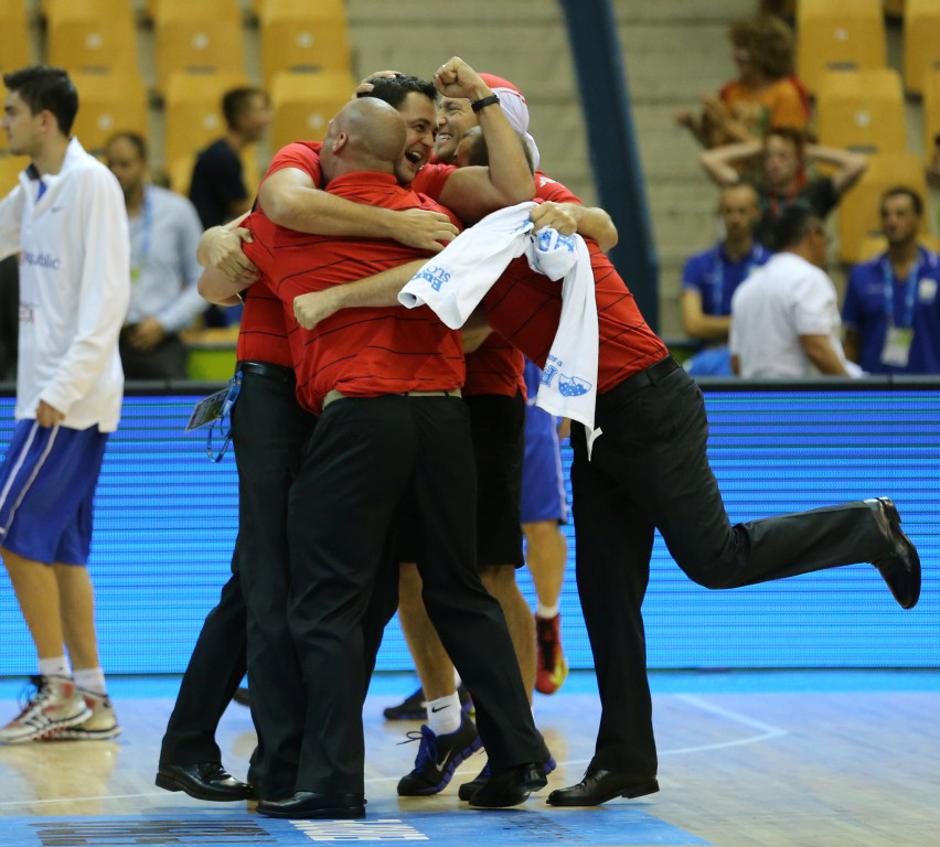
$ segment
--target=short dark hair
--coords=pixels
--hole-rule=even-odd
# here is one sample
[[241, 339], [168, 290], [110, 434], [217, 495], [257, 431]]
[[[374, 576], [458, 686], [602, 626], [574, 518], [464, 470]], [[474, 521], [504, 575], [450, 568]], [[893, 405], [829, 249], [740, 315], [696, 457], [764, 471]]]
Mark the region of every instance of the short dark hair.
[[900, 196], [905, 196], [910, 199], [915, 212], [919, 218], [923, 215], [924, 204], [923, 199], [917, 191], [910, 187], [898, 185], [888, 189], [882, 196], [879, 208], [879, 212], [883, 213], [884, 205], [887, 200], [893, 197]]
[[770, 137], [775, 136], [791, 142], [795, 146], [798, 158], [802, 160], [804, 156], [805, 147], [807, 142], [807, 134], [802, 130], [794, 127], [782, 126], [772, 126], [765, 131], [764, 140], [765, 145]]
[[106, 149], [110, 147], [115, 141], [122, 140], [128, 141], [136, 150], [140, 159], [146, 163], [148, 156], [148, 150], [147, 143], [143, 136], [138, 133], [131, 131], [121, 131], [112, 135], [108, 140], [106, 145]]
[[235, 129], [239, 118], [249, 107], [252, 97], [261, 96], [267, 99], [267, 95], [265, 91], [259, 88], [246, 86], [233, 89], [226, 92], [222, 100], [222, 112], [228, 128]]
[[423, 80], [409, 74], [397, 74], [393, 77], [374, 77], [365, 81], [373, 85], [372, 91], [358, 94], [357, 97], [375, 97], [398, 109], [410, 93], [419, 93], [436, 103], [437, 99], [437, 91], [432, 82]]
[[772, 232], [772, 242], [774, 250], [778, 252], [797, 245], [804, 239], [810, 229], [814, 224], [822, 228], [822, 222], [818, 215], [813, 209], [801, 202], [797, 202], [784, 209], [773, 225]]
[[59, 130], [65, 137], [70, 134], [79, 106], [78, 92], [65, 70], [59, 68], [40, 65], [27, 67], [5, 74], [3, 80], [6, 87], [10, 92], [16, 92], [29, 107], [33, 116], [42, 111], [48, 111], [55, 116]]

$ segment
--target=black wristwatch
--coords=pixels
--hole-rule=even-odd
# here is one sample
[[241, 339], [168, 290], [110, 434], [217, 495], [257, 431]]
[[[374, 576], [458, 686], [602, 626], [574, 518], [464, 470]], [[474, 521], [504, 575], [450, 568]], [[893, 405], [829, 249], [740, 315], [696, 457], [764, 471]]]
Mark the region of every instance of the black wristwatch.
[[481, 109], [500, 103], [499, 98], [496, 94], [492, 94], [471, 103], [471, 107], [474, 113], [478, 113]]

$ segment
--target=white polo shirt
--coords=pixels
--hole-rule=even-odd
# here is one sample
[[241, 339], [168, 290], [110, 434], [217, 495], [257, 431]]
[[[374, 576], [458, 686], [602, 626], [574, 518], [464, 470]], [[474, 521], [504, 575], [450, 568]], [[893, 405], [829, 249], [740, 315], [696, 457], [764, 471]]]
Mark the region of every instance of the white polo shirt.
[[118, 425], [123, 389], [123, 373], [116, 342], [128, 308], [130, 281], [128, 223], [123, 196], [114, 174], [71, 139], [60, 172], [37, 179], [32, 167], [20, 175], [20, 184], [0, 202], [0, 258], [20, 251], [19, 279], [20, 293], [16, 420], [34, 418], [40, 399], [66, 414], [62, 425], [81, 430], [97, 424], [101, 432], [113, 431]]
[[740, 376], [747, 378], [801, 378], [814, 376], [819, 373], [803, 350], [799, 338], [805, 335], [829, 335], [838, 356], [845, 361], [841, 340], [841, 323], [836, 288], [826, 273], [801, 257], [789, 252], [774, 254], [765, 265], [754, 270], [735, 292], [731, 302], [732, 319], [729, 343], [732, 354], [740, 359]]

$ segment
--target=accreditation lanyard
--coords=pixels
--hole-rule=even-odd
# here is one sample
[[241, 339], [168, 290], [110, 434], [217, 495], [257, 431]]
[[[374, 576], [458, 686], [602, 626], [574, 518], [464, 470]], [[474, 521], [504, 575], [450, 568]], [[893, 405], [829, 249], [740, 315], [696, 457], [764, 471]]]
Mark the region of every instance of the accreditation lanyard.
[[882, 263], [884, 282], [884, 305], [887, 324], [892, 327], [897, 326], [910, 329], [913, 325], [914, 313], [921, 263], [919, 255], [906, 282], [903, 320], [898, 324], [895, 320], [895, 314], [894, 291], [895, 287], [893, 270], [889, 258], [885, 257]]
[[153, 210], [151, 192], [145, 187], [141, 219], [142, 229], [140, 239], [140, 250], [135, 263], [131, 267], [131, 280], [134, 284], [139, 281], [143, 268], [146, 264], [150, 254], [153, 225]]
[[[711, 285], [712, 315], [721, 315], [726, 284], [725, 266], [722, 258], [721, 245], [715, 247], [713, 256], [714, 264], [713, 271], [710, 277]], [[748, 255], [742, 280], [747, 277], [760, 255], [760, 246], [755, 244]]]

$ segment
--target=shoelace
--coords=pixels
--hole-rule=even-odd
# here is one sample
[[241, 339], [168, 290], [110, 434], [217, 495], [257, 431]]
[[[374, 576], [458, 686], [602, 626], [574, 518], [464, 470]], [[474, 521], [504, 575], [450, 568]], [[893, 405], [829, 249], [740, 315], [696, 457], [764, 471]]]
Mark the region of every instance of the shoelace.
[[18, 721], [24, 718], [27, 713], [43, 702], [51, 697], [51, 688], [44, 676], [38, 675], [31, 675], [28, 682], [18, 696], [18, 704], [22, 710], [14, 720]]
[[420, 770], [426, 765], [436, 761], [437, 751], [437, 738], [427, 725], [422, 725], [419, 731], [410, 731], [406, 733], [406, 740], [399, 742], [399, 745], [420, 741], [420, 745], [415, 762], [415, 770]]

